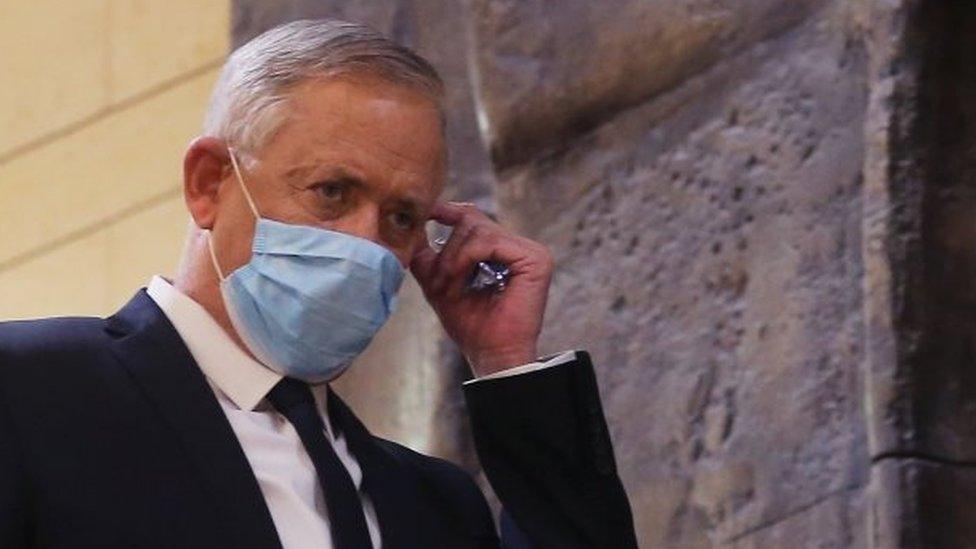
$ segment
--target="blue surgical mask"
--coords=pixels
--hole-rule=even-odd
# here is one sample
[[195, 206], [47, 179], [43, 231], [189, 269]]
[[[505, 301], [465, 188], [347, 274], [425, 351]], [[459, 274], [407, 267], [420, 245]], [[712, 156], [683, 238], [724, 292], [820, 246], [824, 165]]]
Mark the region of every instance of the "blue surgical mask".
[[261, 217], [244, 182], [234, 151], [230, 150], [231, 162], [248, 204], [257, 219], [250, 261], [225, 277], [217, 262], [212, 235], [207, 241], [216, 272], [221, 277], [220, 289], [233, 326], [253, 355], [266, 366], [283, 375], [312, 383], [329, 381], [338, 377], [367, 346], [395, 309], [398, 291], [404, 276], [404, 269], [396, 257], [384, 247], [369, 240], [339, 232], [308, 226], [288, 224]]

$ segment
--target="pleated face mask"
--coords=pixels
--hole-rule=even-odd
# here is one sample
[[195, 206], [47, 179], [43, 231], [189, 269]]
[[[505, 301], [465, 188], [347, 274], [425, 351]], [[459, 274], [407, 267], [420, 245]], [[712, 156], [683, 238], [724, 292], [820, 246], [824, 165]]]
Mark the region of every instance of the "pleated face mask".
[[256, 221], [251, 260], [225, 277], [217, 262], [212, 235], [208, 240], [210, 255], [221, 281], [220, 290], [233, 326], [253, 355], [266, 366], [283, 375], [314, 383], [332, 380], [341, 375], [370, 342], [395, 309], [404, 269], [394, 254], [384, 247], [367, 239], [316, 227], [288, 224], [261, 217], [244, 182], [234, 151], [229, 150], [234, 172]]

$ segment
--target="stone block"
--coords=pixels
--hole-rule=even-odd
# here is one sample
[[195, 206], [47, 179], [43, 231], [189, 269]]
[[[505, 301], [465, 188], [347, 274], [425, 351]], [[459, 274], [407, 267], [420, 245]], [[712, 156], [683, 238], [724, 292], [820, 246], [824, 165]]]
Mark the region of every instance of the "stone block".
[[94, 0], [83, 2], [60, 2], [56, 0], [38, 0], [26, 2], [5, 2], [0, 23], [0, 73], [4, 75], [5, 85], [0, 86], [0, 149], [0, 160], [15, 149], [94, 113], [108, 102], [108, 91], [106, 86], [108, 50], [108, 0]]
[[619, 0], [596, 2], [584, 0], [471, 0], [475, 44], [476, 88], [485, 136], [497, 167], [504, 168], [524, 161], [602, 123], [619, 112], [643, 102], [751, 44], [769, 38], [798, 23], [824, 1], [818, 0], [757, 0], [726, 2]]
[[[585, 346], [593, 354], [624, 484], [638, 499], [633, 512], [647, 546], [695, 546], [735, 539], [761, 547], [762, 539], [807, 539], [821, 529], [847, 520], [851, 527], [832, 538], [834, 547], [862, 535], [855, 515], [842, 510], [868, 483], [869, 457], [862, 409], [861, 184], [864, 116], [868, 97], [865, 52], [852, 40], [839, 3], [786, 34], [733, 55], [650, 102], [631, 109], [561, 148], [501, 173], [498, 192], [503, 220], [551, 246], [557, 259], [542, 352]], [[667, 530], [656, 526], [662, 517], [669, 517]]]
[[865, 512], [864, 497], [862, 491], [842, 492], [815, 499], [802, 508], [741, 533], [729, 539], [722, 540], [715, 545], [732, 549], [788, 549], [805, 547], [823, 549], [844, 549], [868, 547], [866, 525], [864, 518]]
[[0, 218], [5, 221], [0, 235], [0, 263], [7, 262], [74, 233], [109, 221], [119, 214], [180, 187], [182, 181], [181, 158], [190, 139], [199, 133], [205, 107], [217, 70], [213, 70], [180, 86], [146, 100], [135, 107], [112, 113], [68, 136], [0, 165], [0, 185], [9, 199], [0, 200]]
[[165, 2], [150, 0], [109, 0], [110, 6], [107, 42], [110, 46], [110, 73], [108, 78], [112, 102], [123, 100], [162, 83], [206, 66], [221, 62], [229, 47], [230, 0], [210, 0], [203, 2], [192, 0], [172, 0]]

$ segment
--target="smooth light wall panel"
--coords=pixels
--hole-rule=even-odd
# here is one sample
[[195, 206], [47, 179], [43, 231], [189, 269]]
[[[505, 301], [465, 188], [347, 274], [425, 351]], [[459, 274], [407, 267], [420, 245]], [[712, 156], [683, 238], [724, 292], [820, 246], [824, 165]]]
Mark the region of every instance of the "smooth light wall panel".
[[59, 0], [4, 0], [0, 5], [0, 68], [4, 82], [0, 91], [0, 157], [23, 145], [79, 120], [104, 107], [108, 101], [108, 0], [85, 0], [64, 2]]
[[188, 218], [181, 195], [177, 188], [171, 197], [144, 211], [121, 220], [22, 263], [0, 271], [0, 320], [70, 315], [102, 316], [110, 314], [122, 305], [155, 274], [171, 276], [176, 268], [188, 225]]
[[199, 133], [206, 102], [217, 73], [214, 69], [128, 109], [115, 113], [100, 122], [0, 166], [0, 190], [6, 198], [0, 201], [0, 217], [3, 221], [3, 229], [0, 233], [0, 264], [14, 260], [84, 230], [106, 223], [158, 200], [182, 182], [182, 156], [189, 141]]
[[170, 278], [175, 272], [186, 238], [190, 218], [187, 212], [180, 187], [175, 189], [168, 199], [142, 213], [127, 218], [106, 228], [105, 233], [107, 251], [105, 265], [106, 299], [103, 311], [109, 314], [127, 302], [138, 289], [148, 284], [151, 277], [157, 274]]
[[107, 272], [105, 265], [108, 254], [107, 235], [106, 231], [98, 231], [48, 253], [7, 269], [0, 271], [0, 320], [7, 320], [57, 316], [92, 315], [102, 313], [106, 302]]
[[228, 0], [111, 0], [109, 13], [110, 59], [110, 89], [112, 102], [121, 101], [204, 66], [219, 64], [228, 51], [229, 43], [230, 8]]

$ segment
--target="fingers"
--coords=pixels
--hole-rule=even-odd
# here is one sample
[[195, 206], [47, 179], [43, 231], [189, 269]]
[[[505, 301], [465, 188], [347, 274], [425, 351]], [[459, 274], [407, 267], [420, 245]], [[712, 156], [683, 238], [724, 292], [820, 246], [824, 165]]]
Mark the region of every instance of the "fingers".
[[430, 286], [432, 291], [452, 297], [457, 297], [466, 290], [478, 262], [492, 260], [506, 264], [511, 269], [512, 283], [522, 282], [534, 279], [542, 280], [548, 277], [552, 270], [551, 260], [548, 250], [543, 246], [527, 239], [515, 236], [502, 231], [493, 231], [477, 224], [466, 235], [451, 255], [439, 257], [435, 263]]
[[537, 243], [510, 233], [472, 205], [455, 203], [443, 203], [435, 206], [430, 215], [431, 219], [453, 227], [453, 232], [439, 254], [426, 246], [417, 250], [411, 263], [411, 269], [427, 295], [456, 297], [466, 289], [478, 261], [494, 260], [504, 263], [512, 269], [513, 276], [532, 275], [548, 276], [552, 269], [552, 260], [547, 248]]
[[[463, 287], [473, 271], [474, 265], [478, 261], [490, 259], [491, 250], [485, 242], [485, 230], [477, 225], [471, 226], [461, 226], [456, 229], [448, 243], [438, 256], [436, 263], [432, 287], [435, 291], [442, 292], [453, 286]], [[471, 260], [473, 253], [483, 254], [477, 259]]]
[[503, 230], [470, 203], [440, 203], [435, 206], [430, 215], [431, 219], [453, 227], [450, 237], [438, 253], [431, 268], [434, 276], [430, 276], [428, 290], [437, 293], [441, 292], [450, 280], [445, 274], [445, 265], [453, 265], [460, 249], [470, 238], [491, 229], [498, 231]]
[[474, 218], [490, 221], [491, 220], [472, 203], [460, 202], [443, 202], [435, 205], [429, 214], [430, 219], [434, 220], [446, 225], [455, 226], [459, 224], [464, 220]]

